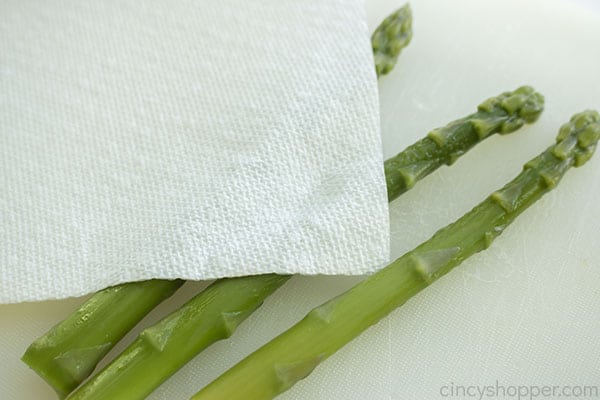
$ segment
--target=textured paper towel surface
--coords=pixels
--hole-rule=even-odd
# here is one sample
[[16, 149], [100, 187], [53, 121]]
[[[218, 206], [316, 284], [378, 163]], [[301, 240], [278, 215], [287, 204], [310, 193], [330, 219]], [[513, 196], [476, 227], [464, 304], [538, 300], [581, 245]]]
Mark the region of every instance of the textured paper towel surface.
[[79, 295], [121, 282], [154, 278], [203, 279], [261, 273], [355, 274], [374, 269], [388, 254], [387, 204], [383, 179], [376, 84], [363, 1], [176, 1], [12, 1], [3, 0], [0, 16], [0, 285], [0, 303]]

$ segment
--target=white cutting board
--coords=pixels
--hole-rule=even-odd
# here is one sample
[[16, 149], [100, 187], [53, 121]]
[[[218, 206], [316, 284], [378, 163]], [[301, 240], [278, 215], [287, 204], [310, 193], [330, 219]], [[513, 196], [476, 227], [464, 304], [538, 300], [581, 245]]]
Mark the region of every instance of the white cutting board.
[[[599, 385], [600, 321], [600, 158], [599, 154], [581, 169], [570, 171], [560, 186], [518, 219], [486, 252], [478, 254], [321, 365], [311, 376], [280, 398], [289, 400], [370, 399], [436, 399], [450, 393], [452, 386], [497, 385], [509, 391], [516, 385]], [[451, 167], [442, 169], [391, 205], [393, 258], [401, 255], [465, 212], [520, 171], [521, 165], [552, 142], [559, 126], [574, 113], [586, 108], [600, 109], [600, 2], [477, 0], [447, 1], [413, 0], [414, 38], [391, 75], [380, 79], [381, 112], [385, 157], [391, 156], [437, 126], [474, 111], [477, 104], [485, 98], [529, 83], [546, 96], [546, 110], [537, 124], [506, 137], [492, 137]], [[313, 307], [361, 280], [356, 277], [296, 277], [283, 287], [227, 341], [213, 346], [180, 371], [150, 397], [155, 400], [186, 399], [235, 362], [295, 322]], [[18, 359], [29, 343], [80, 304], [82, 298], [41, 303], [0, 306], [0, 399], [23, 400], [53, 398], [53, 392]], [[367, 4], [371, 29], [400, 3], [395, 0], [369, 0]], [[195, 283], [186, 287], [143, 322], [143, 326], [183, 301], [204, 284]]]

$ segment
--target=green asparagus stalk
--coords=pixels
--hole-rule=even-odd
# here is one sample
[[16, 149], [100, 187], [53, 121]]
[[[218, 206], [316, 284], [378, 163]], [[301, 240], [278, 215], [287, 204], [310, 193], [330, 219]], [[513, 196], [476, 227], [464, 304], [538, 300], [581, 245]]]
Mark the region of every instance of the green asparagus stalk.
[[309, 375], [315, 367], [361, 333], [473, 254], [489, 247], [494, 239], [520, 214], [558, 184], [565, 172], [572, 166], [581, 166], [591, 157], [600, 138], [600, 115], [594, 111], [587, 111], [576, 115], [561, 128], [556, 143], [524, 166], [522, 173], [458, 220], [437, 232], [433, 237], [343, 294], [314, 309], [300, 322], [237, 364], [195, 395], [191, 400], [260, 400], [271, 399], [292, 387], [295, 383]]
[[21, 359], [32, 368], [53, 387], [61, 398], [65, 397], [86, 378], [90, 375], [99, 360], [154, 307], [174, 293], [184, 282], [180, 280], [152, 280], [143, 282], [129, 283], [105, 289], [96, 293], [77, 310], [67, 318], [54, 327], [46, 334], [31, 344]]
[[371, 40], [375, 63], [377, 76], [379, 77], [388, 73], [394, 68], [401, 50], [409, 44], [412, 38], [412, 13], [409, 5], [407, 4], [389, 16], [377, 27], [372, 36]]
[[[68, 400], [123, 399], [131, 400], [142, 399], [191, 359], [212, 343], [230, 336], [238, 325], [263, 303], [268, 296], [291, 277], [276, 275], [255, 276], [218, 280], [179, 309], [155, 325], [143, 331], [135, 341], [110, 364], [73, 393]], [[513, 92], [507, 92], [485, 101], [476, 113], [430, 132], [427, 139], [420, 141], [387, 162], [386, 175], [392, 174], [396, 179], [387, 179], [388, 191], [398, 193], [412, 187], [414, 183], [443, 164], [462, 155], [477, 142], [496, 132], [501, 133], [512, 132], [525, 123], [535, 121], [543, 109], [543, 97], [529, 87], [522, 87]], [[414, 163], [427, 163], [428, 167], [423, 171], [415, 172]], [[431, 160], [426, 159], [427, 154], [431, 155]]]
[[533, 122], [538, 118], [543, 107], [543, 97], [530, 87], [524, 86], [512, 92], [507, 92], [487, 100], [479, 106], [477, 112], [451, 123], [444, 127], [433, 130], [424, 138], [410, 146], [396, 156], [385, 161], [384, 166], [389, 201], [393, 200], [410, 188], [419, 180], [431, 173], [442, 165], [450, 165], [462, 155], [482, 140], [494, 133], [506, 134], [514, 131], [527, 123]]
[[[45, 335], [34, 342], [23, 356], [23, 360], [52, 386], [62, 398], [73, 390], [91, 374], [97, 364], [116, 343], [152, 309], [176, 290], [184, 282], [172, 281], [151, 280], [151, 281], [121, 285], [100, 291], [71, 316], [53, 328]], [[412, 35], [411, 26], [412, 18], [408, 4], [384, 20], [373, 36], [373, 49], [377, 73], [387, 73], [392, 69], [402, 48], [408, 44]]]

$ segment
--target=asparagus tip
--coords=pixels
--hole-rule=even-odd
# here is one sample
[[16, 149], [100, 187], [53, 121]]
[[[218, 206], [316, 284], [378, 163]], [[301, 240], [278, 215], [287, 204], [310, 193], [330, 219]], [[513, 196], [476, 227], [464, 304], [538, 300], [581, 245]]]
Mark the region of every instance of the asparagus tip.
[[574, 156], [574, 166], [579, 167], [589, 160], [593, 154], [600, 138], [600, 114], [594, 110], [587, 110], [576, 114], [571, 117], [570, 121], [562, 125], [556, 139], [556, 143], [553, 149], [553, 154], [560, 159], [566, 159]]
[[412, 38], [412, 12], [408, 3], [387, 17], [376, 29], [373, 34], [371, 40], [374, 57], [377, 76], [385, 75], [391, 71], [394, 67], [401, 50], [409, 44]]
[[537, 92], [530, 86], [522, 86], [511, 92], [505, 92], [495, 97], [490, 98], [486, 100], [478, 106], [478, 110], [484, 112], [492, 112], [496, 109], [500, 108], [508, 114], [509, 118], [503, 121], [500, 130], [499, 134], [505, 134], [513, 132], [527, 123], [533, 123], [539, 118], [544, 108], [544, 96]]

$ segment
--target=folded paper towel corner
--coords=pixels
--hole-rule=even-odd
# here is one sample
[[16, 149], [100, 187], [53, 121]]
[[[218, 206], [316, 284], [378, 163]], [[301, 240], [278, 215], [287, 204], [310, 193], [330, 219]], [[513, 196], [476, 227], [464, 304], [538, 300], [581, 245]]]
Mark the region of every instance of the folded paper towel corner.
[[7, 1], [0, 17], [0, 192], [0, 303], [43, 300], [81, 295], [118, 283], [156, 278], [208, 279], [264, 273], [359, 274], [372, 271], [387, 259], [389, 251], [389, 227], [379, 128], [377, 87], [362, 1], [285, 0], [252, 2], [227, 0], [221, 2], [119, 1], [83, 2], [68, 0], [57, 4], [31, 0]]

